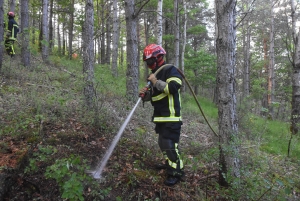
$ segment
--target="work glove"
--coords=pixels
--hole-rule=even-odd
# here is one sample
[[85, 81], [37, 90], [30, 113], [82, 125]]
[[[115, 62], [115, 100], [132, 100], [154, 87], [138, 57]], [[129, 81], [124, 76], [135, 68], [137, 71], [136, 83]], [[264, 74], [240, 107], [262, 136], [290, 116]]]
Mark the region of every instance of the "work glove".
[[167, 84], [166, 82], [159, 80], [157, 80], [156, 76], [154, 74], [150, 74], [148, 78], [148, 79], [152, 84], [152, 86], [156, 88], [160, 91], [163, 92]]
[[150, 74], [147, 79], [148, 80], [152, 83], [152, 84], [154, 87], [157, 81], [157, 79], [155, 75], [154, 74]]
[[151, 97], [150, 90], [149, 92], [149, 88], [150, 87], [146, 86], [140, 90], [139, 93], [139, 97], [141, 97], [143, 101], [150, 101]]

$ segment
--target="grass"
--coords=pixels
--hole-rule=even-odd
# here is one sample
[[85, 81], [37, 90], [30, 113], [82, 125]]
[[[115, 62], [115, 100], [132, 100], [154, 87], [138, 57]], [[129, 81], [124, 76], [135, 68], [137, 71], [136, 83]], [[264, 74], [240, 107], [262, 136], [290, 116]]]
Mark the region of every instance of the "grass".
[[[206, 98], [198, 96], [197, 99], [204, 113], [208, 118], [216, 120], [218, 116], [218, 112], [217, 107], [214, 103]], [[183, 110], [190, 113], [194, 113], [192, 112], [198, 113], [201, 115], [200, 111], [193, 96], [188, 94], [184, 94], [182, 98], [183, 100]]]
[[[259, 143], [261, 150], [267, 153], [272, 154], [278, 155], [287, 156], [288, 148], [288, 144], [291, 136], [289, 130], [289, 123], [275, 120], [271, 120], [257, 116], [252, 114], [248, 114], [246, 118], [248, 120], [241, 122], [247, 125], [241, 125], [239, 132], [243, 133], [243, 127], [247, 127], [250, 131], [252, 136], [251, 139]], [[218, 110], [216, 105], [212, 101], [207, 99], [203, 97], [198, 96], [197, 99], [200, 104], [205, 115], [213, 126], [217, 132], [216, 125], [218, 115]], [[183, 97], [183, 109], [185, 113], [192, 114], [203, 117], [193, 97], [193, 96], [185, 94]], [[290, 157], [296, 159], [300, 160], [300, 140], [298, 136], [293, 136], [291, 144], [291, 148]]]
[[[52, 60], [55, 65], [52, 69], [40, 65], [30, 71], [25, 71], [22, 67], [10, 68], [10, 75], [22, 81], [23, 85], [15, 85], [13, 79], [7, 79], [7, 83], [0, 88], [0, 94], [8, 100], [6, 105], [0, 109], [5, 119], [0, 119], [6, 125], [0, 129], [0, 136], [27, 137], [31, 143], [40, 142], [45, 135], [39, 126], [48, 122], [54, 132], [48, 139], [51, 146], [55, 147], [57, 143], [77, 137], [75, 142], [79, 145], [87, 143], [90, 148], [96, 140], [86, 140], [96, 133], [77, 133], [76, 128], [80, 130], [82, 126], [77, 126], [69, 133], [64, 131], [66, 126], [92, 124], [94, 116], [86, 111], [82, 111], [81, 105], [83, 84], [82, 65], [80, 61], [70, 61], [53, 56]], [[242, 143], [241, 154], [243, 162], [242, 173], [243, 187], [237, 185], [230, 189], [223, 190], [214, 183], [210, 183], [208, 186], [213, 194], [218, 194], [233, 200], [248, 197], [255, 201], [266, 192], [274, 193], [274, 195], [266, 194], [271, 201], [284, 188], [291, 187], [294, 180], [297, 184], [297, 177], [293, 178], [294, 172], [290, 170], [295, 164], [286, 161], [287, 148], [289, 137], [288, 127], [287, 123], [265, 119], [248, 113], [239, 119], [239, 129]], [[140, 121], [127, 138], [122, 138], [118, 146], [123, 148], [117, 148], [115, 158], [116, 170], [110, 172], [112, 180], [117, 177], [120, 187], [127, 192], [126, 184], [129, 190], [133, 187], [139, 190], [138, 186], [150, 183], [149, 188], [156, 185], [162, 177], [147, 167], [149, 162], [157, 160], [161, 153], [155, 148], [156, 142], [149, 137], [151, 133], [144, 121], [151, 121], [141, 115], [152, 110], [150, 104], [140, 113], [136, 112], [132, 122]], [[102, 122], [101, 128], [96, 128], [101, 140], [105, 140], [106, 135], [101, 132], [114, 135], [123, 119], [112, 119], [108, 113], [117, 111], [120, 116], [126, 116], [131, 108], [131, 104], [120, 98], [126, 94], [126, 74], [123, 68], [119, 68], [119, 79], [113, 79], [109, 66], [101, 65], [95, 65], [95, 84], [99, 104], [108, 102], [99, 112]], [[206, 147], [201, 139], [191, 136], [187, 136], [191, 141], [184, 153], [187, 163], [186, 167], [192, 178], [206, 176], [212, 173], [210, 167], [217, 168], [218, 150], [217, 143]], [[206, 123], [193, 97], [187, 93], [182, 95], [183, 117], [191, 117], [198, 121], [188, 122], [191, 126], [199, 125], [204, 128]], [[200, 104], [207, 118], [217, 132], [218, 107], [208, 99], [201, 97], [197, 97]], [[182, 194], [194, 194], [198, 198], [205, 194], [198, 181], [194, 180], [199, 192], [194, 191], [188, 182], [180, 186]], [[299, 162], [300, 152], [299, 137], [294, 136], [292, 144], [291, 158]], [[0, 150], [5, 151], [7, 144], [1, 143]], [[196, 128], [191, 133], [196, 136], [200, 132]], [[119, 164], [121, 158], [126, 161], [126, 165]], [[106, 128], [104, 122], [108, 122], [111, 127]], [[269, 189], [270, 185], [274, 187], [275, 191]], [[77, 191], [76, 185], [71, 191]], [[110, 103], [113, 108], [106, 108]], [[202, 135], [207, 135], [205, 128]], [[140, 86], [146, 84], [140, 81]], [[65, 147], [58, 147], [63, 151]], [[61, 161], [55, 165], [62, 165]], [[141, 194], [148, 193], [141, 190]], [[47, 144], [47, 139], [42, 142]], [[122, 182], [123, 178], [127, 183]], [[75, 121], [74, 117], [79, 118]], [[287, 177], [286, 172], [290, 173]], [[289, 182], [292, 177], [293, 181]]]

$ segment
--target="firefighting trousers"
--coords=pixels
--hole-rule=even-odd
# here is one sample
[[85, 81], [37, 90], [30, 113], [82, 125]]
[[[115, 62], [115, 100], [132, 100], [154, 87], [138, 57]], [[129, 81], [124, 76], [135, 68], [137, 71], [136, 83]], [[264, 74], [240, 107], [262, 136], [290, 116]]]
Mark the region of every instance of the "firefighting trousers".
[[180, 136], [180, 132], [182, 123], [180, 122], [168, 122], [164, 123], [157, 123], [155, 128], [155, 132], [159, 134], [158, 141], [159, 146], [166, 160], [167, 169], [167, 173], [168, 175], [177, 176], [179, 177], [183, 175], [183, 162], [180, 153], [178, 145]]
[[11, 56], [15, 55], [14, 46], [14, 40], [8, 39], [6, 39], [5, 42], [5, 47], [7, 54]]

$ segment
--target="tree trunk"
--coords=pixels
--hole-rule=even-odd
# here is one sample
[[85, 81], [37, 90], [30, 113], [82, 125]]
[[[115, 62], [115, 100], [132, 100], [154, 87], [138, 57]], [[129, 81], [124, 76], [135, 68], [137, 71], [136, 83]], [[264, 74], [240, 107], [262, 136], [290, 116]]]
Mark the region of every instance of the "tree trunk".
[[104, 13], [105, 7], [105, 2], [102, 0], [101, 1], [101, 5], [102, 9], [100, 10], [102, 10], [101, 15], [101, 33], [100, 37], [101, 45], [100, 49], [97, 51], [100, 51], [101, 55], [101, 64], [104, 64], [105, 62], [105, 17]]
[[[163, 33], [162, 24], [162, 12], [163, 4], [163, 0], [158, 0], [157, 13], [157, 22], [156, 20], [157, 28], [156, 26], [157, 30], [157, 44], [161, 46], [162, 46], [162, 37]], [[147, 43], [146, 45], [148, 45]]]
[[178, 69], [179, 61], [179, 46], [180, 42], [179, 37], [179, 15], [178, 0], [174, 0], [174, 23], [175, 21], [174, 34], [175, 38], [174, 45], [174, 64]]
[[[150, 34], [149, 33], [150, 25], [147, 13], [145, 13], [144, 18], [144, 24], [145, 32], [144, 30], [145, 36], [145, 45], [147, 46], [149, 43]], [[149, 70], [147, 66], [148, 65], [143, 65], [144, 71], [143, 80], [147, 80], [147, 78], [149, 74]]]
[[21, 11], [22, 19], [21, 17], [22, 22], [21, 22], [22, 36], [22, 45], [21, 50], [22, 62], [24, 66], [30, 66], [30, 58], [29, 37], [29, 15], [28, 4], [29, 4], [28, 0], [22, 0], [21, 3]]
[[236, 0], [220, 0], [216, 2], [216, 17], [218, 30], [216, 42], [217, 60], [217, 77], [218, 99], [218, 108], [219, 140], [220, 157], [219, 178], [220, 185], [225, 186], [229, 185], [227, 178], [231, 175], [236, 177], [240, 177], [239, 168], [239, 161], [238, 157], [239, 151], [237, 144], [238, 139], [238, 129], [236, 109], [235, 66], [236, 31], [235, 29], [236, 9], [235, 11]]
[[112, 74], [115, 78], [116, 77], [118, 76], [118, 62], [117, 64], [118, 58], [118, 51], [119, 33], [119, 25], [118, 8], [118, 0], [113, 0], [113, 27], [112, 44]]
[[274, 54], [274, 39], [275, 41], [274, 34], [274, 14], [273, 9], [274, 11], [273, 5], [271, 5], [271, 23], [270, 36], [270, 40], [269, 61], [268, 80], [268, 117], [272, 119], [273, 119], [273, 115], [274, 111], [273, 111], [274, 93], [275, 82], [274, 75], [275, 56]]
[[[0, 0], [0, 22], [4, 22], [4, 7], [3, 9], [4, 4], [4, 0]], [[3, 47], [5, 46], [1, 45], [0, 46], [0, 73], [2, 69], [3, 59], [4, 48]], [[0, 26], [0, 43], [3, 43], [4, 39], [4, 26]]]
[[72, 59], [72, 55], [73, 47], [72, 48], [73, 42], [73, 38], [74, 16], [74, 9], [75, 11], [74, 4], [74, 0], [71, 0], [70, 7], [70, 11], [69, 18], [70, 16], [69, 23], [69, 39], [68, 52], [68, 56], [70, 60]]
[[295, 9], [294, 0], [291, 0], [292, 18], [292, 22], [293, 30], [292, 28], [293, 34], [293, 39], [295, 46], [293, 61], [292, 84], [292, 102], [291, 121], [291, 125], [290, 129], [292, 134], [294, 135], [298, 134], [300, 127], [300, 28], [296, 34], [296, 24]]
[[[185, 69], [184, 64], [185, 66], [184, 59], [185, 54], [186, 40], [186, 35], [187, 19], [187, 15], [186, 4], [186, 0], [183, 0], [183, 7], [184, 13], [183, 22], [182, 39], [182, 43], [181, 60], [181, 64], [180, 68], [183, 74], [184, 74]], [[181, 91], [184, 92], [185, 92], [186, 89], [184, 81], [182, 84], [182, 88]]]
[[137, 99], [138, 89], [138, 82], [139, 78], [138, 69], [138, 44], [137, 29], [138, 19], [136, 15], [135, 14], [135, 1], [133, 0], [125, 0], [125, 12], [126, 24], [127, 40], [126, 45], [127, 51], [126, 49], [127, 55], [127, 71], [126, 75], [127, 79], [126, 80], [127, 98], [130, 100], [135, 100]]
[[[266, 82], [262, 84], [263, 90], [264, 88], [266, 92], [262, 94], [262, 107], [264, 108], [268, 108], [268, 85], [267, 87], [268, 81], [268, 72], [269, 68], [268, 49], [267, 44], [268, 40], [267, 37], [263, 35], [263, 45], [264, 63], [264, 71], [262, 71], [262, 75]], [[266, 110], [262, 110], [261, 113], [262, 116], [267, 116], [267, 114]]]
[[[243, 57], [244, 61], [244, 70], [243, 75], [244, 73], [243, 82], [243, 98], [245, 98], [249, 96], [250, 94], [250, 57], [250, 40], [251, 28], [249, 25], [249, 20], [246, 20], [244, 29], [243, 42], [243, 49], [244, 53]], [[248, 8], [247, 9], [248, 11]]]
[[62, 55], [62, 49], [61, 38], [60, 29], [60, 25], [61, 24], [57, 23], [57, 34], [58, 48], [58, 54], [61, 55]]
[[62, 30], [63, 33], [62, 38], [63, 36], [62, 41], [62, 55], [65, 56], [66, 52], [66, 37], [65, 32], [66, 26], [66, 22], [63, 22], [63, 29], [62, 27], [63, 32]]
[[84, 91], [85, 101], [86, 99], [86, 104], [90, 109], [93, 107], [94, 91], [94, 82], [93, 84], [94, 76], [94, 46], [93, 42], [94, 26], [94, 15], [93, 0], [86, 0], [85, 11], [84, 31], [83, 34], [83, 71], [85, 83]]
[[43, 40], [42, 47], [42, 58], [44, 62], [48, 63], [49, 49], [48, 50], [49, 40], [48, 23], [48, 0], [43, 0], [43, 12], [42, 33], [43, 31], [42, 36]]
[[9, 6], [10, 8], [9, 12], [10, 11], [15, 12], [15, 0], [10, 0]]
[[106, 49], [105, 60], [105, 64], [106, 64], [110, 65], [111, 61], [110, 63], [111, 53], [111, 32], [112, 28], [111, 26], [112, 22], [112, 18], [110, 17], [111, 13], [111, 4], [110, 2], [106, 2], [108, 3], [107, 8], [106, 26]]
[[52, 51], [52, 49], [54, 45], [53, 40], [54, 42], [53, 33], [53, 9], [54, 3], [53, 5], [53, 0], [50, 0], [50, 6], [49, 21], [49, 49], [51, 53]]

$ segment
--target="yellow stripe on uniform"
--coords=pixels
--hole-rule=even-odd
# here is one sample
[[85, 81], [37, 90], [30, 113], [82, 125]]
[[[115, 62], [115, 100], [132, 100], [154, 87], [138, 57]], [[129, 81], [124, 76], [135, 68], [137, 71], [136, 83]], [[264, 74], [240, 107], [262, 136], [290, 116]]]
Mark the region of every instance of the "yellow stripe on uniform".
[[[177, 158], [178, 157], [180, 169], [184, 168], [183, 167], [183, 162], [179, 154], [178, 145], [178, 143], [175, 143], [175, 150], [177, 154]], [[177, 163], [178, 161], [174, 162], [173, 162], [169, 159], [167, 159], [168, 161], [169, 166], [173, 167], [171, 168], [177, 169]]]
[[159, 94], [158, 96], [152, 97], [152, 101], [158, 101], [166, 97], [168, 95], [164, 93]]
[[174, 117], [154, 117], [154, 120], [152, 121], [157, 122], [175, 122], [182, 121], [182, 117], [181, 116], [179, 117], [172, 116]]

